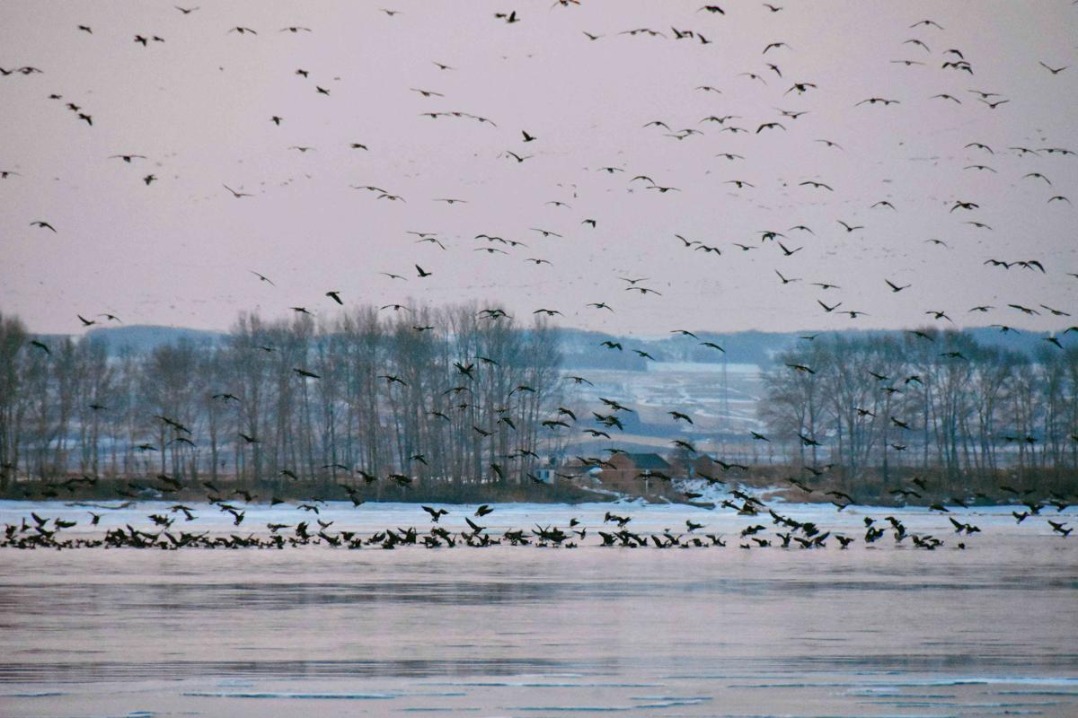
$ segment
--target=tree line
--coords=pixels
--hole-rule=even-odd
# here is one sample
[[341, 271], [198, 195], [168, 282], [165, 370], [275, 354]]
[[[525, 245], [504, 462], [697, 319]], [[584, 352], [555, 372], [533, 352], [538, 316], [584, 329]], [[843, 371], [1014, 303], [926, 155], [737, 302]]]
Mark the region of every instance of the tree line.
[[319, 479], [356, 482], [390, 479], [404, 486], [412, 481], [457, 483], [523, 481], [532, 476], [555, 440], [540, 424], [563, 394], [558, 343], [541, 318], [524, 328], [502, 310], [460, 306], [440, 308], [355, 308], [323, 323], [299, 311], [292, 320], [269, 321], [244, 313], [220, 341], [162, 344], [148, 352], [122, 351], [111, 357], [105, 342], [89, 338], [45, 341], [30, 334], [17, 318], [0, 314], [0, 488], [7, 489], [16, 477], [38, 479], [155, 476], [171, 481], [287, 481]]
[[886, 484], [914, 470], [937, 473], [956, 485], [977, 476], [1034, 477], [1078, 470], [1078, 348], [1046, 343], [1032, 355], [983, 345], [960, 331], [923, 330], [898, 335], [823, 336], [803, 341], [777, 356], [774, 367], [764, 375], [765, 392], [758, 410], [774, 437], [783, 439], [799, 462], [809, 467], [828, 462], [851, 483], [878, 479]]

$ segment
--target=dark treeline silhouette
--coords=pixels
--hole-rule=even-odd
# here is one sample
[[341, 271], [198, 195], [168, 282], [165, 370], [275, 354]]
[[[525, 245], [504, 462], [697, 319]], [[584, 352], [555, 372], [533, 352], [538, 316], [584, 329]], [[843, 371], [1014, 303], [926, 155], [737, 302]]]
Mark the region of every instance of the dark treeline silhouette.
[[765, 395], [758, 410], [775, 438], [784, 440], [804, 466], [830, 463], [848, 487], [886, 489], [919, 472], [942, 479], [951, 490], [988, 488], [1003, 477], [1043, 488], [1069, 492], [1074, 486], [1074, 472], [1078, 467], [1078, 349], [1048, 344], [1031, 355], [983, 345], [963, 332], [927, 330], [896, 335], [821, 336], [780, 353], [773, 368], [765, 374]]
[[104, 342], [67, 338], [43, 340], [28, 333], [18, 319], [0, 314], [0, 488], [6, 491], [15, 479], [42, 481], [153, 477], [152, 488], [201, 480], [277, 486], [314, 481], [391, 486], [528, 482], [552, 447], [549, 435], [540, 443], [541, 421], [563, 395], [558, 344], [543, 321], [523, 328], [501, 311], [464, 306], [435, 309], [355, 308], [323, 322], [299, 311], [291, 321], [266, 321], [255, 315], [241, 315], [229, 334], [216, 341], [165, 343], [144, 354], [127, 350], [111, 357]]

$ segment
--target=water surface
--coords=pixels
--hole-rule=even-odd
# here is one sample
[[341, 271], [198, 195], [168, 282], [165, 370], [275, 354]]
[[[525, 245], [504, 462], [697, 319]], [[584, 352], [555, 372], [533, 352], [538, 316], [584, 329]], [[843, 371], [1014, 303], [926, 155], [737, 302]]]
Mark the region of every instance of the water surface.
[[[412, 715], [525, 716], [614, 714], [632, 716], [972, 716], [1015, 715], [1072, 716], [1078, 714], [1078, 576], [1073, 542], [1027, 524], [1020, 527], [1002, 509], [968, 513], [983, 530], [960, 551], [945, 519], [912, 510], [894, 515], [945, 540], [939, 550], [925, 551], [891, 541], [820, 549], [738, 548], [737, 531], [750, 520], [686, 507], [622, 507], [640, 531], [679, 527], [687, 516], [728, 537], [726, 548], [603, 548], [592, 537], [608, 507], [524, 506], [498, 508], [486, 521], [493, 526], [567, 525], [570, 516], [593, 529], [578, 549], [525, 547], [350, 549], [310, 546], [272, 550], [242, 549], [105, 549], [0, 551], [0, 714], [14, 716]], [[357, 528], [428, 523], [416, 506], [396, 505], [346, 515]], [[854, 533], [863, 515], [838, 516], [814, 507], [786, 507], [785, 513], [816, 518]], [[264, 523], [277, 509], [252, 507], [250, 520]], [[19, 508], [4, 504], [0, 519], [10, 522]], [[52, 515], [86, 509], [52, 507]]]

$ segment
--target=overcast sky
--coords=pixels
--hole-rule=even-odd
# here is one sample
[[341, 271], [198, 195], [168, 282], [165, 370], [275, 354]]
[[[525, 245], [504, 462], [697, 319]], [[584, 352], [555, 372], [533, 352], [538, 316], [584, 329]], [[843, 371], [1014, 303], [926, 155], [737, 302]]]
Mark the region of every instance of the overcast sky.
[[585, 0], [566, 6], [551, 1], [190, 2], [186, 14], [169, 2], [53, 2], [4, 0], [0, 13], [0, 282], [0, 310], [42, 333], [83, 331], [79, 318], [226, 330], [243, 310], [284, 318], [301, 305], [327, 320], [341, 309], [324, 293], [336, 289], [346, 305], [474, 302], [504, 307], [527, 324], [536, 309], [556, 310], [559, 325], [657, 336], [678, 328], [718, 331], [1005, 325], [1046, 332], [1078, 324], [1078, 301], [1078, 177], [1078, 6], [1070, 1], [785, 1], [777, 12], [758, 2], [725, 0], [720, 14], [688, 1]]

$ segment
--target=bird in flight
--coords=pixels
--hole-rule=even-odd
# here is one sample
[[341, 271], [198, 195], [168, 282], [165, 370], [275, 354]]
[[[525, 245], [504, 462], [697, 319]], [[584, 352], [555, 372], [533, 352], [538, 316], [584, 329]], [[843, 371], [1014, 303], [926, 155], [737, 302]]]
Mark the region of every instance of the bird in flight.
[[516, 153], [512, 151], [507, 150], [504, 154], [504, 156], [508, 156], [515, 160], [519, 163], [523, 163], [524, 161], [534, 156], [528, 155], [523, 156]]
[[267, 277], [259, 273], [252, 270], [247, 270], [251, 273], [258, 277], [260, 281], [266, 282], [270, 284], [271, 286], [275, 286], [274, 282]]
[[221, 185], [232, 194], [236, 198], [249, 197], [254, 196], [247, 193], [239, 192], [231, 188], [227, 185]]
[[35, 221], [31, 222], [31, 226], [35, 226], [41, 228], [48, 229], [55, 233], [57, 231], [49, 222], [40, 220]]
[[793, 282], [800, 281], [800, 278], [789, 278], [785, 277], [782, 273], [777, 270], [774, 270], [776, 274], [777, 274], [784, 285], [789, 284]]

